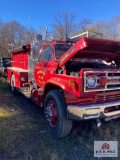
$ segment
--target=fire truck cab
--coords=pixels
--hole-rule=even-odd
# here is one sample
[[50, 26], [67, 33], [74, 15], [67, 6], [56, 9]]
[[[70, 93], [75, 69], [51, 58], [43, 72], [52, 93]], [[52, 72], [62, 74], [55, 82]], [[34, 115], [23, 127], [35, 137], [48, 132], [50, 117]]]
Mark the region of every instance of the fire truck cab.
[[8, 68], [8, 81], [10, 84], [12, 93], [14, 94], [18, 91], [25, 95], [27, 98], [31, 98], [33, 102], [40, 106], [40, 107], [44, 107], [44, 113], [46, 122], [49, 128], [53, 134], [57, 137], [63, 137], [69, 134], [71, 130], [72, 126], [72, 122], [76, 120], [83, 121], [91, 120], [92, 119], [96, 119], [98, 127], [101, 123], [101, 119], [107, 121], [118, 118], [120, 117], [120, 68], [119, 64], [120, 60], [120, 42], [111, 40], [90, 37], [86, 37], [80, 38], [80, 36], [75, 36], [77, 37], [72, 37], [63, 41], [41, 41], [37, 42], [32, 45], [26, 45], [22, 47], [14, 49], [10, 51], [11, 55], [12, 62], [12, 66]]

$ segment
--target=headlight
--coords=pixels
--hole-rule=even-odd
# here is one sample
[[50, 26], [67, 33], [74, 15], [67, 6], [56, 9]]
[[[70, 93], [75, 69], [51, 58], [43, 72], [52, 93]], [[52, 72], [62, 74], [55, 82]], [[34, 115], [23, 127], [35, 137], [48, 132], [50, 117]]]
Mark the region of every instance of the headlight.
[[88, 87], [96, 87], [96, 78], [92, 76], [90, 76], [89, 78], [88, 76], [87, 83]]

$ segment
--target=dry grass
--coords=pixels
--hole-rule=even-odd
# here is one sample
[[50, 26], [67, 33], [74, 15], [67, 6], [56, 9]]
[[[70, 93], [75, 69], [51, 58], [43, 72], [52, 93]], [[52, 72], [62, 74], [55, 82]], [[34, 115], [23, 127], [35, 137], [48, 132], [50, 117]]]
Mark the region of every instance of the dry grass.
[[[120, 133], [119, 120], [115, 121], [116, 120], [106, 123], [104, 123], [101, 128], [97, 128], [95, 122], [79, 123], [75, 123], [74, 127], [70, 135], [65, 138], [59, 139], [55, 139], [52, 134], [49, 133], [46, 126], [43, 116], [43, 111], [40, 109], [29, 100], [20, 94], [15, 97], [11, 94], [9, 90], [9, 86], [4, 78], [0, 78], [0, 160], [95, 160], [99, 158], [93, 158], [94, 154], [94, 141], [100, 140], [108, 140], [112, 141], [116, 140], [120, 143]], [[112, 158], [116, 160], [120, 159], [120, 154], [118, 158]], [[103, 158], [107, 160], [109, 158]], [[119, 149], [120, 151], [120, 144]]]

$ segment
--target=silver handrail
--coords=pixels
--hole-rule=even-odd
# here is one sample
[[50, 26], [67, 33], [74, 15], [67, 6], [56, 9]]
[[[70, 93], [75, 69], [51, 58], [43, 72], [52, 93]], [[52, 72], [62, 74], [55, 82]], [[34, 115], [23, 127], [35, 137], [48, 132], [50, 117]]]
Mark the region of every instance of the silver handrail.
[[72, 37], [69, 38], [76, 40], [84, 37], [96, 37], [100, 36], [101, 39], [102, 37], [102, 33], [95, 32], [91, 32], [87, 31], [82, 33], [77, 35], [76, 35]]

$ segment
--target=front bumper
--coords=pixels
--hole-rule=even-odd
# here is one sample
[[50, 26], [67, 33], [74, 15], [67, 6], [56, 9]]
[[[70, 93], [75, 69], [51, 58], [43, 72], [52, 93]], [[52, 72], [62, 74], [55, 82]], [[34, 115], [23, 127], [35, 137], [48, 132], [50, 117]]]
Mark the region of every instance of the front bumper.
[[119, 115], [120, 114], [120, 110], [111, 111], [106, 113], [105, 114], [105, 109], [107, 108], [109, 109], [111, 107], [120, 107], [120, 101], [116, 101], [118, 102], [111, 102], [100, 104], [87, 105], [81, 106], [68, 105], [67, 108], [67, 113], [68, 119], [75, 120], [80, 120], [95, 119], [100, 119], [116, 115]]

